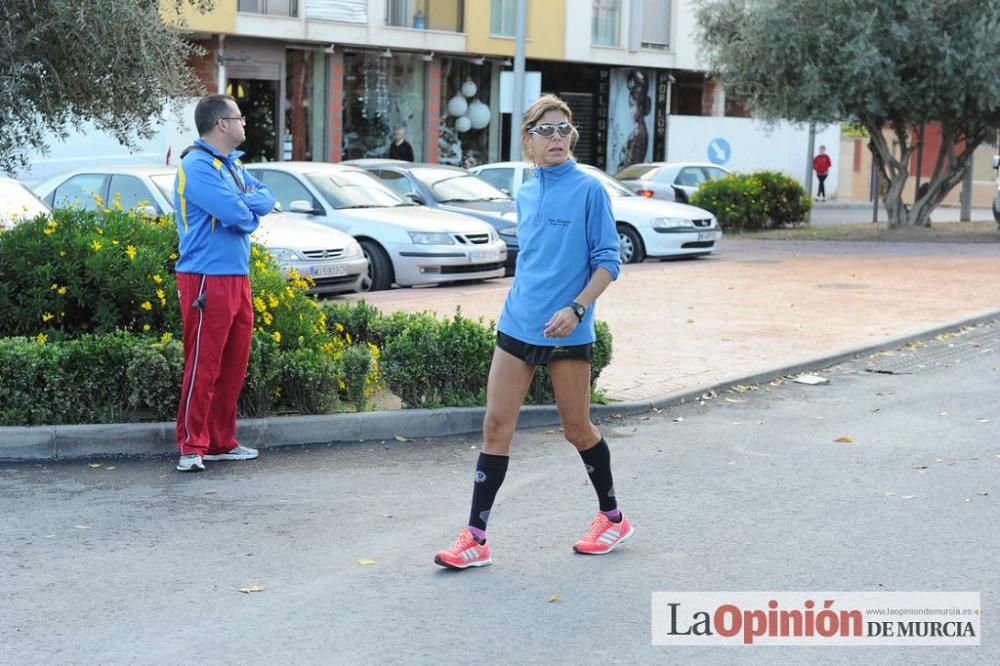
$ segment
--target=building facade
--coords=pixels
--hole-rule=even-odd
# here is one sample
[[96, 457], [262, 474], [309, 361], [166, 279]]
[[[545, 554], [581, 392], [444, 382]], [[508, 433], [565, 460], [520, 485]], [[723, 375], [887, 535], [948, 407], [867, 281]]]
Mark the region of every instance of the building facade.
[[[246, 150], [250, 160], [339, 160], [386, 155], [394, 129], [403, 127], [418, 161], [468, 165], [507, 159], [511, 128], [510, 106], [517, 0], [217, 0], [211, 14], [186, 11], [184, 28], [205, 52], [194, 64], [208, 91], [232, 93], [248, 117]], [[526, 49], [529, 99], [541, 92], [555, 92], [569, 102], [582, 135], [576, 150], [579, 158], [614, 173], [628, 163], [665, 158], [669, 115], [745, 115], [725, 102], [724, 95], [700, 65], [693, 37], [694, 19], [687, 2], [669, 0], [528, 0]]]

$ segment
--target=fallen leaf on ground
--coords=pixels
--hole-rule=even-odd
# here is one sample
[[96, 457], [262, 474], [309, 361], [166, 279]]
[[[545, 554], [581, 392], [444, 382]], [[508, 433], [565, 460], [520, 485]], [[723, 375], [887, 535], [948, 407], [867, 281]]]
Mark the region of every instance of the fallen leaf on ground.
[[947, 416], [949, 412], [943, 411], [939, 413], [939, 416]]
[[732, 403], [738, 403], [736, 404], [745, 403], [748, 401], [745, 399], [738, 399], [727, 397], [726, 396], [725, 401]]
[[100, 463], [91, 463], [90, 462], [89, 467], [94, 468], [99, 468], [103, 465]]
[[977, 422], [984, 423], [986, 423], [990, 421], [990, 419], [988, 418], [977, 418]]
[[895, 494], [894, 492], [890, 491], [886, 492], [883, 494], [887, 497], [894, 496]]
[[217, 491], [215, 490], [208, 490], [203, 494], [209, 495], [213, 495], [217, 494]]
[[928, 466], [926, 465], [917, 465], [919, 466], [914, 466], [913, 469], [919, 470], [923, 470], [928, 469]]
[[555, 603], [560, 601], [560, 597], [558, 595], [554, 594], [552, 595], [551, 595], [548, 601], [550, 603]]
[[975, 495], [984, 496], [988, 496], [989, 493], [985, 491], [979, 491], [975, 493], [977, 494]]
[[834, 442], [843, 443], [853, 443], [854, 441], [852, 437], [847, 435], [843, 435], [835, 439]]
[[114, 470], [117, 468], [114, 466], [109, 466], [104, 469], [108, 470]]
[[393, 518], [394, 516], [394, 514], [388, 513], [382, 513], [381, 516], [388, 519], [389, 518]]
[[678, 416], [673, 419], [673, 422], [678, 423], [682, 422], [684, 421], [683, 417]]
[[366, 566], [372, 566], [376, 564], [376, 560], [364, 559], [360, 559], [356, 561], [359, 565]]
[[550, 430], [546, 430], [546, 434], [556, 434], [556, 431], [552, 429], [548, 429]]
[[688, 319], [686, 323], [691, 324], [695, 323], [694, 322], [694, 320], [692, 319]]
[[88, 529], [92, 528], [88, 525], [82, 524], [78, 524], [73, 526], [77, 529]]
[[396, 441], [402, 442], [406, 442], [413, 441], [409, 438], [407, 438], [401, 435], [395, 435], [394, 437]]
[[254, 586], [243, 587], [239, 588], [239, 592], [247, 594], [264, 591], [265, 589], [264, 587], [253, 585]]
[[899, 497], [902, 499], [911, 499], [915, 497], [915, 495], [903, 495]]
[[711, 390], [702, 394], [701, 397], [702, 400], [711, 400], [716, 398], [718, 396], [714, 390]]

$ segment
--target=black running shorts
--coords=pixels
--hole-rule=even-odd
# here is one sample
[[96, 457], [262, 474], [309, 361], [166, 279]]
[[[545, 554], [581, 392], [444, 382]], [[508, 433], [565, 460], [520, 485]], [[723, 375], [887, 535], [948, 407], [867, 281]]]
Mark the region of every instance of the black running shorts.
[[525, 362], [529, 366], [547, 365], [552, 362], [563, 360], [581, 360], [591, 364], [593, 352], [593, 343], [565, 346], [544, 346], [529, 344], [498, 331], [497, 336], [497, 347]]

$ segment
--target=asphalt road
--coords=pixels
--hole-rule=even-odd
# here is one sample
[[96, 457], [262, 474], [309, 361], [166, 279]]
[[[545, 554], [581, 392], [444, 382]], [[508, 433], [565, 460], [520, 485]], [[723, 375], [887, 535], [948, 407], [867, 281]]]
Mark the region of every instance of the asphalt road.
[[[981, 664], [1000, 662], [997, 616], [1000, 476], [1000, 329], [987, 325], [959, 335], [828, 369], [829, 386], [783, 383], [728, 393], [646, 417], [613, 420], [601, 426], [612, 447], [618, 496], [637, 527], [635, 539], [607, 557], [574, 556], [569, 545], [585, 529], [596, 502], [577, 454], [551, 430], [517, 432], [514, 459], [490, 522], [494, 566], [460, 573], [441, 570], [430, 561], [434, 550], [448, 545], [465, 519], [477, 442], [458, 439], [282, 449], [249, 463], [216, 463], [199, 476], [174, 473], [173, 457], [0, 465], [0, 664], [415, 664], [434, 663]], [[981, 591], [983, 607], [983, 645], [973, 648], [663, 648], [650, 645], [650, 593], [664, 591], [786, 590]]]

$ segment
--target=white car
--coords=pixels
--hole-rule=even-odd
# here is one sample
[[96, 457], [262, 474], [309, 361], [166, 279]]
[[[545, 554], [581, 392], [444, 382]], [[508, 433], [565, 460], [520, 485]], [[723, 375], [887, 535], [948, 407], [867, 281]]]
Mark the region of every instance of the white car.
[[[266, 247], [286, 274], [294, 269], [303, 277], [311, 278], [314, 284], [309, 293], [325, 294], [360, 291], [367, 276], [367, 262], [359, 244], [348, 235], [309, 221], [299, 216], [275, 212], [262, 217], [260, 226], [252, 238]], [[77, 207], [89, 210], [101, 210], [96, 195], [106, 204], [117, 200], [125, 210], [139, 209], [151, 215], [173, 215], [173, 188], [177, 167], [125, 166], [121, 167], [104, 167], [74, 171], [47, 182], [37, 189], [38, 196], [54, 208]]]
[[32, 219], [38, 215], [50, 213], [49, 208], [44, 204], [28, 189], [16, 180], [7, 178], [0, 178], [0, 231], [11, 228], [22, 219]]
[[310, 219], [334, 227], [351, 235], [359, 241], [370, 263], [369, 276], [366, 288], [372, 290], [388, 289], [392, 284], [406, 286], [503, 277], [507, 252], [506, 245], [491, 225], [463, 214], [427, 208], [397, 194], [373, 176], [358, 167], [317, 162], [293, 162], [247, 164], [249, 171], [271, 189], [283, 209], [308, 215]]
[[[714, 251], [723, 234], [716, 218], [710, 212], [689, 205], [652, 199], [635, 195], [615, 179], [595, 167], [580, 164], [580, 168], [599, 180], [609, 194], [619, 236], [621, 256], [623, 263], [639, 263], [647, 257], [666, 257], [708, 255]], [[469, 170], [515, 197], [524, 180], [535, 178], [532, 164], [521, 162], [506, 162], [476, 166]]]
[[641, 196], [685, 203], [689, 201], [691, 196], [703, 183], [724, 178], [731, 174], [729, 170], [711, 163], [679, 163], [651, 162], [630, 165], [616, 174], [615, 178], [635, 193]]

